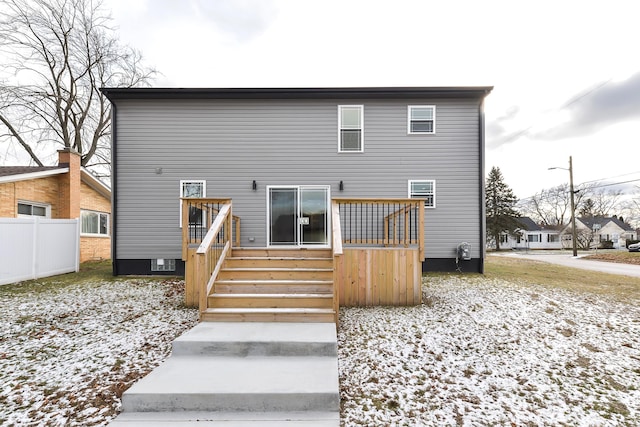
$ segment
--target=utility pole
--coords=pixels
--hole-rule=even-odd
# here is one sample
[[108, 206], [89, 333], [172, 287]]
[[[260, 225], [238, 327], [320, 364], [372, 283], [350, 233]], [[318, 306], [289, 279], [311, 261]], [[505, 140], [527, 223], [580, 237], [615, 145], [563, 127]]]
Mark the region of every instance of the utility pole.
[[570, 188], [571, 214], [572, 231], [573, 247], [573, 256], [577, 258], [577, 234], [575, 216], [575, 195], [573, 177], [572, 156], [570, 156], [569, 159]]
[[570, 193], [571, 215], [572, 239], [572, 244], [573, 256], [577, 258], [577, 233], [575, 217], [575, 192], [574, 187], [573, 176], [572, 155], [569, 158], [569, 167], [568, 169], [560, 167], [552, 167], [548, 168], [549, 170], [558, 169], [568, 170], [570, 175]]

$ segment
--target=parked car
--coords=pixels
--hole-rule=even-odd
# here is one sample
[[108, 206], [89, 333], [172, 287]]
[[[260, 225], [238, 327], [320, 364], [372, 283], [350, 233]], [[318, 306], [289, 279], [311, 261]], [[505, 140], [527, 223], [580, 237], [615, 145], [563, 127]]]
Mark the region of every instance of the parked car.
[[640, 252], [640, 242], [632, 244], [631, 243], [628, 247], [628, 251], [631, 252]]

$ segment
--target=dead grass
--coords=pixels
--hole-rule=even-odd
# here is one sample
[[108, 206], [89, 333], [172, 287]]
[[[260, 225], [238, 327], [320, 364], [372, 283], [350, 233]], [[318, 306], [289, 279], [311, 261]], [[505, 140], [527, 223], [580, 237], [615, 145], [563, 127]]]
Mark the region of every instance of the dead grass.
[[[112, 275], [112, 263], [110, 260], [86, 262], [81, 264], [78, 272], [75, 272], [5, 285], [1, 286], [2, 292], [8, 294], [17, 294], [46, 292], [52, 290], [62, 290], [67, 287], [81, 283], [85, 283], [89, 286], [90, 283], [96, 283], [111, 282], [119, 280], [127, 280], [137, 278], [131, 276], [125, 277], [116, 277]], [[153, 279], [166, 280], [175, 278], [170, 276], [145, 276], [144, 280]]]
[[595, 254], [583, 258], [593, 260], [600, 260], [610, 262], [631, 264], [640, 265], [640, 252], [632, 252], [617, 250], [608, 251], [606, 250], [602, 250]]
[[537, 261], [495, 256], [488, 256], [485, 265], [485, 278], [508, 280], [514, 282], [523, 282], [547, 288], [560, 288], [578, 292], [587, 292], [599, 295], [606, 295], [621, 301], [640, 300], [640, 278], [629, 277], [566, 267]]

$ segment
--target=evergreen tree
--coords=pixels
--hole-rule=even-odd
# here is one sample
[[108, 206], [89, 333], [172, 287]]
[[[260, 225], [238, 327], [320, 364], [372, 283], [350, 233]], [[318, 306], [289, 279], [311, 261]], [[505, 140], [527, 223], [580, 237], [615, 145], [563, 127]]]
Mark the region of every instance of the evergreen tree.
[[514, 234], [520, 226], [518, 219], [520, 215], [514, 208], [518, 200], [509, 186], [505, 183], [500, 169], [496, 167], [492, 167], [486, 183], [486, 222], [487, 236], [494, 239], [496, 243], [496, 249], [500, 250], [500, 235], [505, 232]]

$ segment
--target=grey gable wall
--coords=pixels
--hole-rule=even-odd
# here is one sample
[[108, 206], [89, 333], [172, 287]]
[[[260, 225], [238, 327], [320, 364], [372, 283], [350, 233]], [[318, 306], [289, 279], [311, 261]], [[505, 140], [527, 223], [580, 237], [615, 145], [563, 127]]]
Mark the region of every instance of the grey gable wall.
[[[472, 244], [472, 258], [483, 258], [482, 220], [482, 148], [480, 144], [480, 99], [445, 99], [377, 100], [373, 99], [309, 100], [300, 99], [242, 100], [121, 99], [116, 102], [116, 148], [114, 161], [116, 185], [115, 252], [118, 259], [181, 258], [181, 230], [179, 226], [179, 180], [207, 180], [207, 197], [232, 197], [234, 214], [241, 217], [242, 246], [266, 246], [266, 185], [331, 185], [331, 197], [407, 197], [408, 179], [436, 179], [436, 209], [426, 209], [426, 255], [428, 259], [454, 259], [456, 245], [464, 240]], [[338, 153], [338, 105], [364, 104], [364, 153]], [[407, 105], [436, 105], [436, 135], [407, 135]], [[257, 180], [258, 190], [253, 192], [250, 184]], [[344, 183], [344, 191], [337, 190], [341, 179]], [[162, 174], [156, 174], [156, 168], [162, 168]]]

